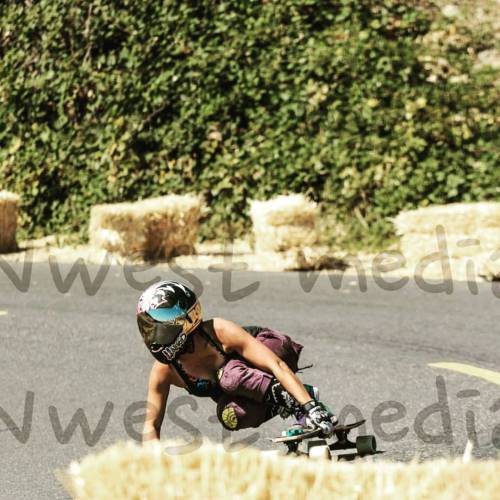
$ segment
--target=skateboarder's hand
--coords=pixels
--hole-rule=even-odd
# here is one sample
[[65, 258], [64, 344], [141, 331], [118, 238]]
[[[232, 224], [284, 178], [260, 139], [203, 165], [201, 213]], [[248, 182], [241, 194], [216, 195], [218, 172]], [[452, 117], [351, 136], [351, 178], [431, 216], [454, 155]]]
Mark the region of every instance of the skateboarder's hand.
[[311, 400], [303, 406], [306, 414], [306, 424], [310, 427], [320, 428], [325, 437], [329, 437], [333, 434], [336, 420], [330, 412], [326, 410], [322, 404], [314, 400]]

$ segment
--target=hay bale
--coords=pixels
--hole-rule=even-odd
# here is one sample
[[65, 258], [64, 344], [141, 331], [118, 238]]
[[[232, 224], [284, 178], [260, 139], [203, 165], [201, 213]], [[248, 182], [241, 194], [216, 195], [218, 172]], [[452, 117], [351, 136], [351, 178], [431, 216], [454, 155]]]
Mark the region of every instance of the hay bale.
[[[500, 202], [483, 202], [481, 203], [459, 203], [447, 205], [437, 205], [401, 213], [393, 219], [397, 234], [401, 235], [400, 246], [403, 254], [407, 260], [409, 268], [413, 268], [426, 257], [430, 256], [436, 252], [446, 243], [450, 266], [453, 279], [466, 280], [472, 278], [468, 273], [468, 263], [472, 258], [477, 274], [492, 279], [495, 273], [492, 267], [495, 263], [485, 264], [482, 255], [490, 255], [500, 248]], [[429, 276], [442, 276], [441, 262], [434, 261], [425, 267], [425, 274]], [[437, 231], [438, 226], [442, 226], [445, 231]]]
[[317, 221], [319, 210], [318, 205], [300, 194], [286, 196], [280, 196], [268, 201], [251, 201], [250, 212], [253, 225], [256, 252], [279, 252], [316, 245], [318, 238]]
[[144, 447], [129, 443], [113, 446], [97, 454], [87, 456], [78, 463], [74, 462], [61, 479], [72, 496], [81, 500], [93, 500], [117, 498], [124, 499], [140, 498], [145, 499], [173, 498], [180, 499], [203, 498], [265, 500], [273, 498], [358, 499], [382, 498], [387, 500], [416, 499], [451, 500], [462, 498], [496, 499], [500, 490], [500, 461], [449, 461], [443, 459], [422, 463], [357, 462], [347, 463], [308, 460], [304, 458], [276, 456], [271, 458], [254, 449], [232, 450], [228, 452], [220, 445], [205, 443], [202, 447], [183, 454], [174, 454], [164, 450], [172, 449], [171, 445], [156, 443]]
[[271, 272], [275, 272], [294, 271], [304, 269], [305, 261], [303, 254], [300, 250], [288, 250], [281, 252], [271, 252], [261, 251], [255, 254], [247, 256], [245, 260], [248, 266], [252, 271]]
[[500, 229], [500, 202], [482, 202], [480, 203], [459, 203], [444, 205], [436, 205], [409, 211], [403, 211], [392, 219], [397, 234], [401, 235], [414, 234], [434, 234], [438, 225], [443, 226], [448, 234], [475, 235], [481, 235], [485, 229]]
[[171, 195], [135, 202], [130, 202], [113, 204], [97, 205], [92, 208], [89, 229], [90, 245], [127, 257], [149, 259], [169, 258], [174, 255], [180, 255], [193, 253], [199, 225], [199, 221], [202, 211], [202, 201], [200, 197], [191, 195]]
[[492, 253], [487, 253], [479, 257], [479, 270], [478, 274], [483, 278], [488, 281], [500, 281], [500, 252], [494, 252]]
[[6, 253], [14, 251], [17, 249], [16, 235], [19, 198], [17, 195], [6, 191], [0, 191], [0, 253]]
[[348, 266], [347, 262], [337, 254], [333, 254], [330, 248], [316, 246], [314, 247], [306, 247], [299, 249], [294, 249], [281, 252], [260, 252], [250, 256], [245, 259], [248, 264], [248, 268], [256, 271], [277, 272], [289, 271], [322, 270], [332, 270], [336, 269], [345, 270]]
[[403, 235], [400, 240], [401, 251], [408, 261], [413, 261], [418, 260], [437, 251], [445, 242], [450, 258], [462, 258], [470, 256], [474, 256], [486, 252], [492, 252], [500, 247], [500, 227], [498, 228], [486, 228], [479, 232], [471, 234], [462, 234], [434, 233], [428, 234], [411, 232]]
[[319, 240], [313, 227], [291, 225], [277, 226], [263, 226], [259, 224], [254, 224], [255, 246], [256, 253], [273, 252], [281, 252], [313, 245]]
[[[315, 246], [281, 252], [262, 252], [255, 254], [248, 251], [239, 253], [235, 250], [230, 261], [226, 263], [224, 254], [222, 250], [217, 253], [175, 257], [172, 262], [186, 269], [203, 269], [220, 270], [224, 269], [238, 271], [245, 270], [273, 272], [308, 270], [337, 269], [346, 269], [348, 265], [339, 253], [332, 253], [331, 248]], [[213, 246], [216, 250], [220, 248]]]

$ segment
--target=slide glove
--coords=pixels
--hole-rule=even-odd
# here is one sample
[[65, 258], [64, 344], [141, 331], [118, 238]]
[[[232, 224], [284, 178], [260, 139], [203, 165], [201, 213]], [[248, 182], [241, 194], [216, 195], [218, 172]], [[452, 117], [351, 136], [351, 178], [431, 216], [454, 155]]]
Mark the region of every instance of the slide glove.
[[336, 425], [337, 421], [336, 417], [329, 412], [319, 401], [312, 400], [303, 405], [306, 419], [306, 426], [314, 428], [320, 428], [325, 437], [329, 437], [333, 434], [335, 425]]

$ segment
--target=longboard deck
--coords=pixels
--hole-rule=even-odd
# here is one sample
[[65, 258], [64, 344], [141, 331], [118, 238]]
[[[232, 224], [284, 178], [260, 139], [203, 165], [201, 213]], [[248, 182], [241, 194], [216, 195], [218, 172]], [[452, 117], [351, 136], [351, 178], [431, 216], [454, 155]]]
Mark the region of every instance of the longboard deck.
[[[282, 436], [274, 438], [269, 439], [274, 443], [299, 442], [303, 440], [315, 437], [321, 434], [321, 429], [312, 429], [303, 433], [291, 436]], [[340, 425], [340, 424], [335, 427], [334, 432], [338, 436], [338, 433], [347, 432], [364, 424], [367, 421], [364, 419], [353, 423]]]
[[352, 423], [348, 424], [338, 425], [335, 427], [334, 432], [344, 432], [349, 431], [352, 429], [359, 427], [365, 423], [367, 419], [362, 419], [362, 420]]

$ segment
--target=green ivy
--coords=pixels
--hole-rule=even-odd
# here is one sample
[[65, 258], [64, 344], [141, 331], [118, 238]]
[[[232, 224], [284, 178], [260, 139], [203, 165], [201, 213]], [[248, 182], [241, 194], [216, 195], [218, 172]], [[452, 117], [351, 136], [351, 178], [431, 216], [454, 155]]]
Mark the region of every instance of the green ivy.
[[[96, 203], [124, 201], [171, 193], [202, 192], [210, 208], [202, 236], [240, 235], [248, 227], [248, 200], [297, 191], [306, 193], [345, 220], [355, 213], [373, 233], [383, 236], [390, 232], [387, 218], [404, 209], [427, 204], [500, 198], [497, 107], [498, 99], [493, 72], [472, 73], [468, 52], [449, 46], [423, 60], [422, 36], [432, 29], [435, 12], [421, 1], [385, 0], [259, 0], [141, 0], [34, 0], [33, 2], [0, 2], [0, 173], [3, 187], [22, 194], [24, 232], [31, 237], [54, 232], [86, 232], [90, 207]], [[474, 36], [465, 33], [470, 47], [474, 47]]]

